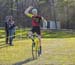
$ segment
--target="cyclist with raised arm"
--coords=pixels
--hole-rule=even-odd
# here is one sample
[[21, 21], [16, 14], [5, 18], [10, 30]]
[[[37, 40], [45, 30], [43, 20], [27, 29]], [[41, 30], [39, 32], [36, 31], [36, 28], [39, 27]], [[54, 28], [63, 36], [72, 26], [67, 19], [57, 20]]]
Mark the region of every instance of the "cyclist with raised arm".
[[[31, 29], [30, 34], [36, 33], [38, 36], [40, 45], [40, 49], [39, 54], [41, 54], [41, 37], [40, 24], [41, 21], [45, 22], [47, 25], [47, 22], [42, 16], [38, 15], [38, 11], [35, 7], [34, 9], [33, 6], [29, 6], [25, 11], [24, 14], [25, 12], [25, 16], [26, 15], [31, 18], [32, 18], [32, 31]], [[30, 10], [32, 10], [32, 13], [30, 13]]]

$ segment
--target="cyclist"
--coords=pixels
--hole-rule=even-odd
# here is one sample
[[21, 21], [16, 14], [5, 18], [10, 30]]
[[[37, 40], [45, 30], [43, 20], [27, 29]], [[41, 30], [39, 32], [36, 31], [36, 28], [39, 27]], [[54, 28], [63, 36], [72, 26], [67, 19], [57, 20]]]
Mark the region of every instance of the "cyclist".
[[[39, 54], [41, 54], [41, 37], [40, 24], [41, 21], [45, 22], [47, 26], [47, 22], [42, 16], [38, 15], [38, 11], [35, 7], [34, 9], [33, 6], [29, 6], [25, 11], [24, 14], [25, 12], [25, 16], [26, 15], [31, 18], [32, 18], [32, 29], [29, 34], [32, 35], [33, 33], [37, 33], [39, 40], [40, 45], [40, 49]], [[30, 10], [32, 10], [32, 13], [30, 13]]]

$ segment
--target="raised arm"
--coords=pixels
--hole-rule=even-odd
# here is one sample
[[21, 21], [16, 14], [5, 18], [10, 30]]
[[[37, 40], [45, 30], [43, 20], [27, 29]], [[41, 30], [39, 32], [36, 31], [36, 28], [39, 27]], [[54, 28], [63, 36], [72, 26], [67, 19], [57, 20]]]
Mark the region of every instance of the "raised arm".
[[44, 23], [43, 26], [46, 27], [47, 27], [47, 21], [43, 16], [42, 18], [42, 22]]
[[30, 6], [25, 10], [24, 14], [30, 17], [32, 17], [32, 14], [28, 12], [34, 7]]

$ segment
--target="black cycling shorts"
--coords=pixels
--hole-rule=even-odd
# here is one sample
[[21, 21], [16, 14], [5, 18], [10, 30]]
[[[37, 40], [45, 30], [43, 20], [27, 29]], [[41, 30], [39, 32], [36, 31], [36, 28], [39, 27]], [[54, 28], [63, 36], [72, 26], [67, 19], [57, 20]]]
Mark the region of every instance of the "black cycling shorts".
[[32, 33], [38, 33], [36, 34], [41, 35], [40, 27], [39, 26], [36, 26], [32, 27], [32, 31], [31, 29]]

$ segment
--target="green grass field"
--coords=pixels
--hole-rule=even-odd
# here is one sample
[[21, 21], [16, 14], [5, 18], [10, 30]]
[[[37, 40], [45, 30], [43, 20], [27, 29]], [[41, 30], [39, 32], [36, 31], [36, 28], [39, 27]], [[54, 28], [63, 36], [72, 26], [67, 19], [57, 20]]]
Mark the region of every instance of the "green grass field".
[[42, 40], [42, 49], [43, 51], [41, 57], [40, 57], [36, 60], [32, 60], [31, 49], [31, 40], [30, 39], [26, 39], [22, 40], [14, 41], [14, 46], [10, 46], [6, 45], [5, 44], [4, 42], [0, 43], [0, 65], [75, 65], [75, 38], [56, 38], [50, 39], [52, 38], [46, 39], [47, 38], [43, 39]]
[[[42, 34], [42, 38], [74, 38], [75, 36], [75, 31], [67, 30], [63, 31], [59, 30], [61, 31], [58, 31], [54, 30], [56, 31], [45, 30], [40, 32], [42, 33], [41, 36]], [[26, 36], [29, 31], [29, 29], [17, 29], [15, 34], [16, 34], [17, 37], [23, 36], [21, 37], [26, 38]], [[0, 38], [5, 38], [5, 31], [4, 30], [0, 30]]]

